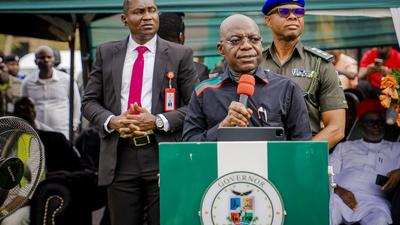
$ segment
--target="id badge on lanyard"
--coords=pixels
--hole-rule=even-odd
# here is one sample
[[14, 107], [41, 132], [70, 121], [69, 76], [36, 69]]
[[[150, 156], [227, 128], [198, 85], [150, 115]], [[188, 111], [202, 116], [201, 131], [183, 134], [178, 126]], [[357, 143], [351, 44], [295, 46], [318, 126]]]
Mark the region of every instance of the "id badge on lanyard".
[[164, 110], [165, 112], [169, 112], [175, 110], [176, 108], [176, 89], [172, 87], [172, 79], [174, 78], [174, 74], [173, 72], [169, 72], [167, 73], [167, 77], [169, 80], [169, 87], [164, 90], [165, 91], [164, 96]]

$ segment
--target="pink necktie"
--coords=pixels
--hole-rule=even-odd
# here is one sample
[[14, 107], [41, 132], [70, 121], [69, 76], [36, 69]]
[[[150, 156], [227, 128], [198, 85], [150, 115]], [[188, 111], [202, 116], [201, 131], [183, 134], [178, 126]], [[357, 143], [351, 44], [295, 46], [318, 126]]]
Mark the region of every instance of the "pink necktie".
[[143, 54], [148, 50], [147, 47], [143, 46], [138, 46], [136, 49], [138, 53], [138, 55], [134, 63], [132, 73], [130, 85], [130, 90], [128, 102], [128, 110], [130, 106], [130, 105], [136, 102], [140, 107], [141, 105], [141, 99], [142, 85], [143, 77], [144, 63], [144, 59]]

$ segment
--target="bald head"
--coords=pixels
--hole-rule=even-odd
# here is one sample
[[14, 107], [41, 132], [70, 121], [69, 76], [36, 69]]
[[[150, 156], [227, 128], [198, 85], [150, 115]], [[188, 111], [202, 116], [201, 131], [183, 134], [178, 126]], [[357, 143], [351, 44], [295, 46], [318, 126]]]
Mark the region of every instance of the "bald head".
[[220, 38], [222, 38], [226, 37], [227, 33], [232, 29], [248, 27], [254, 28], [258, 33], [259, 35], [259, 28], [255, 21], [249, 17], [241, 14], [235, 14], [228, 17], [224, 20], [223, 21], [220, 26]]
[[45, 79], [50, 78], [52, 75], [52, 69], [54, 66], [55, 60], [54, 56], [54, 52], [52, 48], [48, 46], [41, 46], [36, 49], [35, 54], [35, 62], [37, 65], [40, 71], [39, 76], [40, 78]]
[[220, 55], [223, 56], [230, 69], [235, 72], [241, 74], [254, 72], [257, 68], [261, 60], [262, 52], [262, 42], [258, 25], [250, 18], [244, 15], [236, 14], [226, 18], [221, 24], [220, 29], [220, 40], [217, 44], [217, 49]]

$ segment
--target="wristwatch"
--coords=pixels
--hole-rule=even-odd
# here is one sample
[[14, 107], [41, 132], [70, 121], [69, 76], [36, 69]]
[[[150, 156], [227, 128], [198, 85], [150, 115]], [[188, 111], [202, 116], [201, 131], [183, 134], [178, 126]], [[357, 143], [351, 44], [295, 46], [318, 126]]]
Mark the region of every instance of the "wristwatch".
[[164, 123], [161, 117], [157, 115], [155, 121], [156, 128], [159, 130], [163, 130], [164, 128]]

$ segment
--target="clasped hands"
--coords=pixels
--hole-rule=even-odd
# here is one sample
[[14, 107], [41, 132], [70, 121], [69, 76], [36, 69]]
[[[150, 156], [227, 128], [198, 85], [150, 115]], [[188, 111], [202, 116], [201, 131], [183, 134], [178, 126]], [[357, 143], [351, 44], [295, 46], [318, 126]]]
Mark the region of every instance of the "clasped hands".
[[149, 131], [153, 130], [155, 127], [155, 116], [148, 111], [144, 108], [140, 107], [136, 102], [130, 106], [128, 110], [122, 113], [121, 115], [112, 117], [109, 124], [110, 128], [116, 130], [120, 135], [120, 137], [125, 138], [138, 137], [147, 135]]
[[390, 74], [391, 73], [391, 69], [383, 65], [379, 66], [378, 66], [373, 63], [369, 65], [368, 64], [367, 71], [367, 75], [368, 75], [372, 73], [380, 73], [384, 75]]
[[234, 101], [232, 101], [228, 109], [228, 113], [226, 117], [224, 119], [219, 125], [219, 127], [237, 127], [235, 126], [242, 127], [247, 127], [249, 123], [249, 119], [250, 119], [253, 112], [251, 109], [245, 107], [242, 103]]

